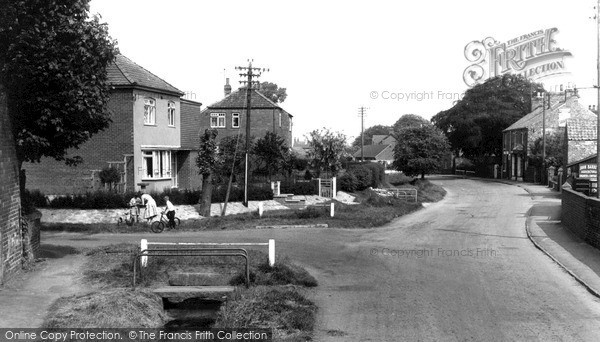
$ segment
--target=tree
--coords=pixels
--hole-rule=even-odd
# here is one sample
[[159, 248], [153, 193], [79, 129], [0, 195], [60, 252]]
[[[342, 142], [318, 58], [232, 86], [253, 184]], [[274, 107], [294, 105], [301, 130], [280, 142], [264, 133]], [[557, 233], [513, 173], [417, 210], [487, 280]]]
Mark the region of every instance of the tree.
[[[553, 166], [558, 168], [565, 165], [565, 151], [564, 134], [558, 131], [546, 135], [546, 155], [545, 162], [547, 167]], [[530, 148], [531, 153], [530, 156], [530, 163], [535, 166], [543, 166], [543, 138], [539, 136], [535, 141], [531, 143]]]
[[440, 130], [431, 124], [426, 125], [408, 127], [401, 129], [398, 133], [398, 141], [394, 150], [394, 159], [393, 166], [398, 170], [403, 171], [406, 175], [411, 176], [421, 175], [422, 180], [426, 174], [430, 174], [440, 169], [442, 160], [448, 154], [449, 148], [448, 140]]
[[[238, 136], [227, 136], [222, 138], [218, 143], [217, 164], [215, 167], [219, 176], [219, 178], [223, 176], [230, 177], [233, 170], [233, 177], [235, 178], [240, 175], [244, 174], [245, 170], [244, 166], [246, 149], [245, 146], [245, 134], [241, 134]], [[250, 149], [252, 149], [253, 144], [253, 140], [251, 137], [250, 144]], [[219, 179], [215, 179], [216, 182]]]
[[499, 164], [502, 153], [502, 131], [531, 111], [531, 96], [541, 90], [543, 86], [529, 81], [520, 75], [506, 74], [489, 79], [485, 82], [477, 85], [467, 91], [464, 97], [451, 108], [435, 115], [432, 119], [433, 123], [444, 132], [456, 154], [462, 153], [466, 157], [477, 162], [493, 156]]
[[330, 172], [334, 175], [341, 169], [341, 159], [343, 158], [346, 141], [346, 137], [344, 134], [337, 132], [332, 132], [326, 128], [310, 132], [307, 138], [309, 149], [306, 156], [311, 160], [311, 166], [319, 172], [325, 171], [328, 177]]
[[393, 131], [396, 133], [400, 131], [400, 129], [409, 127], [418, 126], [420, 127], [424, 124], [429, 124], [431, 123], [419, 115], [413, 114], [404, 114], [396, 121], [392, 127]]
[[[392, 127], [388, 126], [380, 125], [376, 125], [368, 128], [364, 130], [363, 135], [364, 133], [364, 145], [370, 145], [374, 143], [372, 139], [374, 135], [388, 135], [392, 132]], [[353, 141], [352, 146], [357, 147], [361, 147], [361, 135], [359, 134], [357, 138]]]
[[210, 217], [211, 202], [213, 183], [213, 176], [220, 166], [218, 162], [217, 147], [216, 138], [219, 132], [215, 129], [206, 129], [200, 138], [199, 152], [196, 161], [199, 171], [203, 178], [202, 183], [202, 195], [200, 201], [200, 207], [199, 214], [205, 217]]
[[[89, 17], [89, 0], [23, 0], [19, 1], [2, 1], [0, 5], [0, 82], [6, 87], [9, 113], [16, 147], [19, 170], [25, 161], [38, 163], [42, 157], [50, 157], [73, 166], [83, 160], [78, 156], [68, 154], [68, 150], [76, 148], [98, 132], [108, 127], [111, 121], [107, 106], [109, 91], [106, 68], [113, 60], [116, 53], [116, 42], [109, 37], [107, 25], [100, 23], [98, 16]], [[24, 190], [24, 178], [21, 176], [21, 186]]]
[[286, 160], [290, 159], [290, 154], [289, 149], [285, 141], [285, 139], [272, 132], [267, 132], [265, 136], [257, 140], [253, 147], [253, 151], [258, 163], [258, 168], [268, 175], [269, 181], [272, 181], [272, 175], [282, 171], [285, 165]]
[[276, 103], [280, 103], [284, 102], [287, 96], [286, 88], [280, 88], [277, 84], [269, 82], [262, 82], [259, 87], [259, 91], [264, 95], [271, 100]]

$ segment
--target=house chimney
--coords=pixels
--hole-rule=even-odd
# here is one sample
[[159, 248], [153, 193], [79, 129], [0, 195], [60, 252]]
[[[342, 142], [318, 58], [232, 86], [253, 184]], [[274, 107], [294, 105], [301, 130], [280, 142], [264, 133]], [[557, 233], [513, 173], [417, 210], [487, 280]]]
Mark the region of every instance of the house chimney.
[[227, 96], [231, 94], [231, 90], [232, 90], [231, 86], [229, 84], [229, 78], [226, 78], [226, 83], [224, 87], [224, 95]]

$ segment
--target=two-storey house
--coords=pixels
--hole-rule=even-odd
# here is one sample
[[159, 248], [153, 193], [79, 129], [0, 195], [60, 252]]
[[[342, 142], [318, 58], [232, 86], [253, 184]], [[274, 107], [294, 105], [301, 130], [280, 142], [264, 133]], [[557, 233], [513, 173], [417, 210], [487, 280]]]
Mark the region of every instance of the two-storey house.
[[[217, 139], [227, 136], [232, 136], [240, 134], [245, 135], [246, 131], [246, 123], [247, 93], [246, 88], [241, 88], [231, 93], [231, 87], [228, 78], [225, 87], [225, 97], [221, 100], [206, 107], [202, 112], [202, 119], [201, 126], [203, 129], [208, 128], [213, 128], [218, 130], [218, 135]], [[251, 94], [250, 131], [250, 135], [255, 138], [263, 138], [267, 132], [273, 132], [285, 139], [288, 147], [292, 148], [292, 120], [293, 116], [287, 112], [276, 103], [269, 99], [259, 91], [252, 89]]]
[[109, 128], [97, 134], [77, 149], [69, 153], [83, 157], [83, 162], [75, 167], [70, 167], [46, 157], [39, 163], [29, 163], [25, 165], [28, 189], [38, 189], [46, 194], [70, 194], [91, 191], [100, 187], [99, 171], [107, 167], [114, 167], [121, 171], [122, 177], [119, 187], [121, 191], [135, 191], [140, 190], [159, 191], [171, 187], [194, 188], [200, 186], [200, 176], [193, 170], [194, 166], [195, 152], [198, 148], [197, 139], [200, 121], [200, 103], [180, 98], [184, 93], [159, 77], [122, 55], [117, 55], [115, 60], [108, 68], [108, 80], [111, 86], [111, 91], [108, 108], [111, 113], [112, 121]]
[[[503, 131], [503, 152], [502, 177], [510, 179], [532, 181], [540, 177], [542, 171], [528, 164], [533, 143], [543, 136], [543, 129], [545, 125], [546, 137], [553, 133], [565, 135], [568, 122], [591, 121], [595, 122], [596, 115], [580, 103], [578, 94], [572, 90], [568, 90], [563, 93], [551, 93], [545, 101], [535, 100], [533, 111], [523, 117]], [[564, 148], [569, 149], [569, 144]], [[564, 161], [568, 163], [569, 159]]]

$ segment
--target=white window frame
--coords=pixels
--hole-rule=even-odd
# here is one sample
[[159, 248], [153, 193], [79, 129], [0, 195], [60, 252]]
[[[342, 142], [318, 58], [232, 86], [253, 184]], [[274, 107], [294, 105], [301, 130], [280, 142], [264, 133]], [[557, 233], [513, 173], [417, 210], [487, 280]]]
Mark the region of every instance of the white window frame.
[[144, 101], [144, 125], [156, 125], [156, 103], [155, 99], [149, 98], [145, 98]]
[[[240, 128], [240, 113], [232, 113], [232, 117], [231, 126], [233, 128]], [[237, 120], [237, 125], [236, 123]]]
[[168, 102], [167, 114], [167, 118], [168, 126], [171, 127], [175, 127], [175, 113], [176, 111], [175, 107], [175, 103], [170, 101], [171, 102]]
[[[172, 179], [173, 177], [172, 167], [173, 155], [171, 150], [142, 150], [142, 180]], [[152, 168], [148, 170], [150, 164]]]
[[282, 114], [280, 111], [278, 115], [279, 127], [282, 127]]
[[289, 132], [292, 132], [292, 129], [293, 121], [291, 117], [289, 119]]
[[226, 114], [224, 113], [211, 113], [210, 123], [210, 127], [213, 128], [226, 128]]

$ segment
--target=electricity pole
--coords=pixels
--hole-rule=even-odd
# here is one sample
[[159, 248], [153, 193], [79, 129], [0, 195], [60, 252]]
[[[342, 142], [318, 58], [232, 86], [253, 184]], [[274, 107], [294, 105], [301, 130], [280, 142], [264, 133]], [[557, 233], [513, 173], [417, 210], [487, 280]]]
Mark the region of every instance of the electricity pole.
[[239, 74], [239, 76], [248, 78], [244, 81], [239, 82], [246, 85], [246, 96], [247, 100], [246, 107], [246, 142], [245, 147], [246, 151], [245, 156], [245, 166], [244, 189], [244, 200], [243, 205], [248, 207], [248, 185], [249, 163], [249, 159], [251, 124], [251, 104], [252, 88], [254, 84], [258, 85], [259, 81], [253, 81], [254, 77], [258, 78], [264, 71], [268, 71], [268, 69], [252, 67], [253, 59], [248, 59], [248, 67], [235, 67], [236, 70], [245, 71]]
[[598, 0], [596, 6], [596, 12], [595, 17], [597, 25], [597, 86], [597, 128], [596, 132], [597, 138], [597, 167], [596, 171], [597, 175], [596, 180], [596, 196], [600, 198], [600, 135], [600, 0]]
[[361, 106], [360, 108], [359, 106], [359, 115], [361, 118], [361, 162], [364, 162], [364, 117], [366, 113], [366, 110], [367, 108]]

